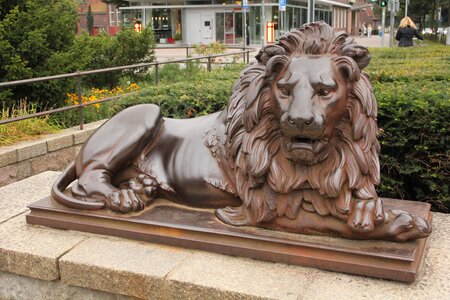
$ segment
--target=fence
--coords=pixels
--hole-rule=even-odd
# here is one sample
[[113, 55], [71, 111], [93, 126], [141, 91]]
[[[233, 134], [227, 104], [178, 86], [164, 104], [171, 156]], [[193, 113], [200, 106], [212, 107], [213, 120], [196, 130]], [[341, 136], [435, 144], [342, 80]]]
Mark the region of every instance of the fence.
[[83, 109], [86, 106], [113, 100], [136, 93], [136, 92], [127, 93], [115, 96], [108, 97], [87, 103], [83, 103], [82, 98], [82, 92], [81, 79], [83, 76], [116, 71], [120, 71], [145, 67], [149, 68], [154, 67], [155, 82], [156, 86], [159, 82], [159, 66], [164, 64], [185, 63], [192, 61], [198, 61], [206, 64], [208, 73], [212, 68], [212, 61], [214, 58], [231, 56], [242, 55], [243, 61], [249, 63], [249, 53], [256, 51], [255, 49], [242, 47], [229, 47], [226, 49], [243, 49], [240, 51], [223, 54], [217, 54], [193, 57], [189, 57], [189, 49], [195, 48], [190, 46], [184, 46], [182, 47], [169, 47], [157, 48], [160, 49], [186, 49], [186, 54], [187, 58], [160, 62], [143, 63], [93, 70], [62, 74], [51, 76], [41, 77], [0, 83], [0, 88], [4, 88], [32, 83], [72, 78], [76, 78], [77, 82], [77, 90], [78, 104], [61, 107], [31, 114], [25, 116], [21, 116], [0, 120], [0, 125], [21, 121], [27, 119], [48, 115], [74, 109], [79, 109], [79, 125], [82, 131], [84, 122]]

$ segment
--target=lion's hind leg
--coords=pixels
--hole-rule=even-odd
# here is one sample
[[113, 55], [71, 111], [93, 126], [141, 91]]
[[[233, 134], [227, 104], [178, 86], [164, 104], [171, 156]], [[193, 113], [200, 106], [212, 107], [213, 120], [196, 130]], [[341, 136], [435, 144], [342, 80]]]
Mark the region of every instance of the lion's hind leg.
[[74, 195], [87, 201], [94, 200], [104, 202], [107, 208], [124, 213], [142, 210], [148, 202], [152, 183], [144, 175], [134, 174], [127, 178], [134, 178], [134, 180], [124, 180], [122, 186], [112, 182], [115, 177], [131, 166], [143, 149], [157, 140], [158, 133], [164, 121], [157, 106], [150, 104], [142, 104], [125, 109], [113, 117], [96, 130], [85, 143], [77, 156], [75, 162], [78, 180], [72, 190]]
[[118, 191], [111, 193], [107, 200], [111, 209], [123, 212], [136, 211], [140, 211], [152, 203], [155, 198], [158, 185], [157, 181], [153, 178], [145, 174], [141, 173], [139, 175], [120, 185]]

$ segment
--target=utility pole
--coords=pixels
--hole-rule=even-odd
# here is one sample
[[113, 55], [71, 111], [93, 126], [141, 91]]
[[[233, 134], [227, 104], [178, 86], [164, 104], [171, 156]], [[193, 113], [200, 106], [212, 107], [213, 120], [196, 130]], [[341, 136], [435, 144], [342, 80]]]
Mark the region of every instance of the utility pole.
[[388, 0], [380, 0], [379, 4], [382, 9], [382, 17], [381, 34], [381, 46], [382, 48], [385, 47], [385, 21], [386, 11], [386, 7], [388, 4], [389, 3]]
[[243, 15], [243, 47], [244, 49], [247, 45], [247, 31], [246, 14], [248, 6], [248, 0], [244, 0], [242, 1]]
[[262, 44], [263, 48], [265, 44], [265, 33], [266, 29], [265, 14], [265, 0], [262, 0], [261, 3], [261, 34]]
[[314, 16], [315, 4], [315, 0], [308, 0], [307, 15], [307, 23], [315, 22], [314, 21]]
[[385, 20], [386, 10], [386, 6], [382, 7], [382, 18], [381, 33], [382, 31], [381, 40], [381, 47], [384, 48], [385, 46]]
[[[389, 46], [392, 47], [394, 46], [394, 28], [396, 4], [396, 0], [391, 0], [390, 0], [389, 4], [390, 6], [390, 41]], [[400, 0], [397, 0], [398, 1]]]

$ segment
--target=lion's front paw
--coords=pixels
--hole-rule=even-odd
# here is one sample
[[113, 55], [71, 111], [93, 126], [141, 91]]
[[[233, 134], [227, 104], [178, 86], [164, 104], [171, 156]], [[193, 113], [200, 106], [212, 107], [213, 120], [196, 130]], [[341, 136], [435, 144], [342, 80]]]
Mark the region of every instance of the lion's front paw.
[[430, 225], [427, 220], [423, 219], [423, 218], [411, 215], [410, 213], [402, 210], [390, 210], [387, 214], [385, 223], [383, 227], [385, 228], [386, 236], [391, 238], [393, 240], [401, 242], [413, 239], [423, 238], [429, 236], [432, 230]]
[[133, 212], [142, 210], [145, 206], [144, 202], [137, 197], [135, 193], [132, 189], [122, 189], [110, 193], [110, 195], [106, 198], [105, 202], [107, 207], [112, 210], [124, 213]]
[[350, 214], [347, 220], [348, 226], [355, 232], [368, 232], [373, 231], [376, 225], [381, 223], [384, 219], [384, 214], [383, 205], [381, 200], [377, 198], [378, 199], [366, 200], [355, 200], [351, 209]]

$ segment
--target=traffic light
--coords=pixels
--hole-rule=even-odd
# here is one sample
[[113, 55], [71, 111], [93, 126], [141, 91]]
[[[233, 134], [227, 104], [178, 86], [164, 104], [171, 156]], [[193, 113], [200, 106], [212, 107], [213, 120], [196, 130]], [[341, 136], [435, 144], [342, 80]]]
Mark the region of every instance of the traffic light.
[[386, 7], [388, 3], [389, 2], [385, 0], [381, 0], [380, 3], [380, 7]]

